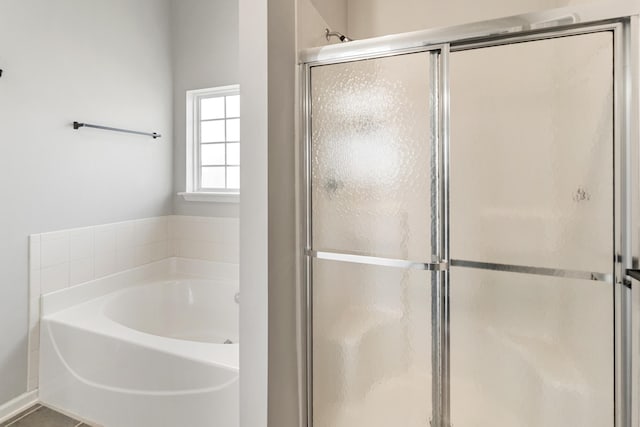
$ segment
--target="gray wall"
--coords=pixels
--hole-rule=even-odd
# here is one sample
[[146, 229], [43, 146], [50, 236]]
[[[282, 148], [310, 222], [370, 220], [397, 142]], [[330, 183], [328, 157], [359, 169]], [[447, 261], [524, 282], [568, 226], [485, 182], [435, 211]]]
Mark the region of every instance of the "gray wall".
[[[5, 70], [0, 85], [0, 192], [3, 198], [0, 218], [0, 405], [26, 391], [28, 307], [27, 234], [167, 214], [172, 210], [172, 110], [169, 16], [168, 0], [1, 0], [0, 5], [0, 68]], [[165, 136], [155, 141], [149, 138], [88, 129], [73, 130], [70, 123], [75, 120], [160, 132]]]
[[[171, 0], [172, 39], [174, 83], [174, 193], [185, 191], [186, 179], [185, 137], [186, 131], [186, 109], [185, 94], [187, 90], [198, 89], [235, 84], [239, 84], [238, 55], [238, 0]], [[217, 203], [187, 202], [177, 195], [173, 197], [175, 214], [214, 216], [239, 216], [239, 204]]]

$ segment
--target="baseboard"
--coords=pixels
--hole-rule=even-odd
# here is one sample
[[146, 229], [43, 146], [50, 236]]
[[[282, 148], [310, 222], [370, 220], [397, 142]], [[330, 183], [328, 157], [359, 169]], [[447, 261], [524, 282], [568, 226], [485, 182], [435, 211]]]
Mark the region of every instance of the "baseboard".
[[43, 406], [66, 416], [82, 422], [83, 423], [91, 427], [104, 427], [100, 425], [75, 414], [48, 403], [42, 402], [38, 402]]
[[0, 405], [0, 423], [1, 423], [12, 417], [36, 403], [38, 402], [38, 389], [30, 392], [25, 393], [2, 405]]

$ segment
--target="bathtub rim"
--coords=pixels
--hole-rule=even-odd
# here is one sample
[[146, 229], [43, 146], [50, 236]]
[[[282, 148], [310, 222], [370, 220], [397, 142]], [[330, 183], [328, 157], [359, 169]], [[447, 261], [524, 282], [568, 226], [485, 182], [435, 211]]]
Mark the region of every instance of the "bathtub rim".
[[238, 264], [224, 263], [175, 257], [171, 257], [57, 291], [41, 295], [40, 328], [40, 342], [44, 339], [47, 332], [47, 324], [51, 322], [119, 339], [159, 351], [214, 365], [224, 369], [239, 372], [239, 344], [219, 344], [182, 340], [147, 333], [133, 329], [114, 321], [103, 314], [101, 307], [107, 303], [113, 295], [131, 288], [172, 280], [202, 279], [225, 282], [233, 281], [237, 282], [239, 275]]
[[[102, 315], [111, 321], [124, 327], [130, 329], [143, 333], [180, 341], [199, 342], [207, 344], [231, 345], [234, 344], [239, 344], [239, 318], [235, 325], [236, 329], [225, 335], [226, 339], [233, 340], [228, 344], [221, 342], [214, 342], [198, 340], [192, 340], [175, 336], [174, 337], [148, 331], [141, 328], [132, 326], [129, 319], [123, 319], [116, 308], [123, 298], [127, 299], [130, 292], [134, 298], [140, 298], [139, 292], [146, 293], [147, 291], [156, 287], [162, 287], [164, 291], [168, 288], [194, 285], [198, 288], [205, 287], [217, 287], [226, 288], [224, 291], [238, 293], [238, 281], [219, 279], [206, 279], [199, 277], [183, 275], [175, 275], [175, 276], [160, 280], [143, 283], [107, 294], [99, 298], [104, 298], [104, 303], [100, 305], [99, 309]], [[237, 303], [231, 302], [231, 297], [228, 302], [222, 302], [222, 305], [231, 305]], [[214, 294], [218, 291], [213, 291]]]
[[[101, 297], [93, 299], [69, 308], [41, 318], [41, 341], [45, 339], [47, 334], [51, 335], [51, 339], [55, 342], [55, 335], [50, 332], [49, 324], [57, 324], [61, 326], [91, 333], [108, 338], [114, 338], [138, 346], [171, 355], [233, 371], [239, 371], [239, 343], [229, 344], [208, 343], [178, 339], [144, 332], [136, 329], [130, 328], [111, 319], [103, 313], [103, 307], [108, 304], [112, 295], [108, 294]], [[136, 286], [153, 285], [154, 281]]]

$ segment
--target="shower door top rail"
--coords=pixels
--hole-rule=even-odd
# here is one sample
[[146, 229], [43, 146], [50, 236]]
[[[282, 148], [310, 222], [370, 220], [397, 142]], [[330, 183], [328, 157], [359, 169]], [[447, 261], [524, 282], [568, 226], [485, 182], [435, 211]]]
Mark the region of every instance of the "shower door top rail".
[[588, 25], [593, 28], [594, 23], [612, 21], [640, 15], [640, 3], [632, 0], [624, 0], [610, 3], [597, 3], [553, 9], [547, 11], [530, 13], [443, 28], [439, 28], [358, 40], [347, 43], [311, 48], [300, 51], [298, 60], [300, 64], [314, 65], [375, 57], [396, 51], [417, 49], [449, 43], [453, 45], [472, 43], [476, 41], [520, 35]]

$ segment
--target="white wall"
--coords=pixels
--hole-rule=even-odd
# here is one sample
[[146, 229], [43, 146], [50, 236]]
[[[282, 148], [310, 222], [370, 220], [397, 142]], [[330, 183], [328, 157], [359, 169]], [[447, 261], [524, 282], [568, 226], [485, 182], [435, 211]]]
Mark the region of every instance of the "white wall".
[[[312, 5], [316, 8], [319, 13], [324, 19], [331, 30], [345, 33], [347, 30], [347, 18], [348, 0], [309, 0]], [[324, 31], [324, 27], [320, 30]]]
[[[242, 138], [241, 151], [242, 165], [241, 169], [240, 238], [240, 290], [242, 297], [242, 307], [240, 311], [240, 332], [242, 343], [240, 355], [240, 427], [267, 427], [268, 343], [268, 199], [267, 175], [268, 167], [268, 85], [267, 81], [268, 59], [268, 49], [267, 0], [239, 0], [239, 52], [241, 97], [252, 100], [241, 104], [241, 130]], [[293, 105], [294, 100], [290, 98], [289, 103]]]
[[[0, 215], [0, 358], [0, 405], [26, 391], [27, 385], [27, 291], [27, 234], [171, 213], [172, 148], [171, 73], [169, 29], [169, 6], [167, 0], [99, 0], [88, 2], [80, 0], [3, 0], [0, 4], [0, 68], [5, 69], [0, 84], [0, 187], [3, 200]], [[73, 120], [158, 132], [165, 136], [155, 141], [150, 138], [88, 129], [72, 130]]]
[[296, 34], [297, 50], [330, 44], [334, 44], [340, 42], [337, 38], [333, 38], [329, 41], [326, 40], [325, 32], [325, 28], [329, 28], [333, 31], [347, 33], [347, 0], [297, 0], [296, 9]]
[[565, 6], [569, 4], [586, 3], [594, 0], [487, 0], [482, 2], [465, 0], [450, 0], [445, 2], [429, 0], [348, 0], [348, 17], [347, 30], [350, 37], [356, 39], [360, 39], [425, 29], [451, 26], [519, 14], [540, 11]]
[[[235, 84], [239, 83], [238, 58], [238, 0], [171, 0], [171, 16], [174, 87], [174, 193], [185, 191], [186, 177], [185, 137], [186, 133], [186, 107], [185, 94], [187, 90], [198, 89]], [[239, 216], [238, 204], [192, 202], [186, 202], [179, 196], [174, 196], [174, 210], [176, 214], [215, 216]]]

